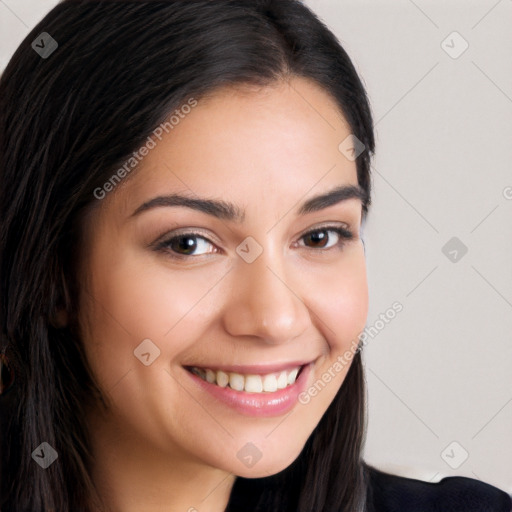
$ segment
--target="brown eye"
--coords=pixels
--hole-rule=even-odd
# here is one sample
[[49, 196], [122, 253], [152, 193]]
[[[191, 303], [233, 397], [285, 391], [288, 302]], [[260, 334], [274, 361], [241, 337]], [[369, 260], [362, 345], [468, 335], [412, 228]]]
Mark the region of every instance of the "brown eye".
[[[345, 241], [353, 239], [354, 235], [350, 231], [338, 226], [330, 226], [328, 227], [320, 228], [310, 231], [301, 237], [306, 241], [306, 247], [316, 249], [329, 249], [335, 246], [342, 247]], [[334, 240], [333, 244], [330, 240]]]
[[312, 242], [313, 245], [317, 247], [324, 248], [328, 242], [330, 237], [327, 234], [327, 230], [324, 230], [320, 231], [316, 231], [305, 235], [304, 239]]
[[181, 236], [171, 240], [168, 245], [174, 251], [179, 253], [183, 253], [189, 255], [194, 252], [197, 248], [198, 244], [194, 237], [188, 236]]
[[183, 256], [200, 256], [214, 251], [207, 249], [209, 245], [213, 246], [212, 242], [196, 233], [191, 232], [178, 235], [168, 239], [159, 244], [158, 248], [167, 252], [171, 252], [178, 257]]

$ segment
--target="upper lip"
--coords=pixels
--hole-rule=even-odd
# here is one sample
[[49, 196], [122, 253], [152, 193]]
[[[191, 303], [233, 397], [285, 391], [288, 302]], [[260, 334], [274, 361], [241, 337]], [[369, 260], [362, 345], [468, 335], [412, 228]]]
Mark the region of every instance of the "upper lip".
[[218, 365], [214, 364], [210, 365], [186, 365], [185, 368], [194, 368], [210, 369], [214, 371], [223, 371], [227, 373], [232, 372], [230, 373], [250, 374], [261, 375], [279, 372], [285, 370], [291, 371], [295, 368], [303, 366], [313, 362], [310, 360], [306, 361], [302, 360], [300, 361], [296, 361], [280, 363], [270, 364], [240, 365], [236, 364], [232, 365]]

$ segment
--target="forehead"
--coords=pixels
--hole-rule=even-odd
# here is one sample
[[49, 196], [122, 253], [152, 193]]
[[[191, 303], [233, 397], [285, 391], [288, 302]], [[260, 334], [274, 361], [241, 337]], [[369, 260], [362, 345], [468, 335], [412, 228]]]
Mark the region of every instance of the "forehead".
[[294, 199], [298, 200], [314, 187], [317, 193], [341, 184], [357, 184], [356, 164], [339, 151], [339, 145], [352, 132], [333, 99], [318, 85], [306, 79], [296, 78], [289, 81], [258, 88], [253, 86], [221, 89], [202, 99], [182, 116], [168, 133], [164, 132], [160, 139], [138, 165], [135, 174], [115, 193], [123, 215], [128, 215], [150, 197], [169, 192], [182, 192], [203, 197], [223, 197], [242, 206], [256, 204], [256, 208], [281, 208]]

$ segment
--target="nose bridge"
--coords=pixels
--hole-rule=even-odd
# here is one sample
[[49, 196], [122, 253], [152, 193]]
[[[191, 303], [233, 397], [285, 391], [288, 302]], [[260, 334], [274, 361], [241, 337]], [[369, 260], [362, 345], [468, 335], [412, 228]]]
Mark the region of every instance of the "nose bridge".
[[269, 343], [275, 344], [285, 342], [298, 336], [306, 329], [310, 319], [308, 311], [300, 296], [300, 290], [295, 290], [286, 277], [291, 272], [286, 272], [286, 264], [283, 260], [283, 256], [272, 252], [268, 249], [264, 249], [262, 253], [251, 263], [242, 260], [238, 261], [233, 274], [234, 278], [232, 300], [227, 309], [226, 316], [226, 327], [232, 335], [256, 336]]

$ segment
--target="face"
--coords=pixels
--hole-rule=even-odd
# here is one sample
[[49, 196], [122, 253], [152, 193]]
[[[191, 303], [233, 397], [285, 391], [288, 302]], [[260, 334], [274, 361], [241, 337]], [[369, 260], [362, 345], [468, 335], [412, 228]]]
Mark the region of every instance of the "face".
[[358, 187], [355, 162], [345, 157], [337, 147], [352, 133], [334, 103], [321, 87], [300, 78], [264, 89], [225, 89], [197, 103], [143, 158], [133, 175], [103, 200], [88, 224], [81, 279], [81, 321], [87, 356], [97, 380], [110, 403], [100, 423], [132, 441], [135, 451], [174, 461], [190, 461], [248, 477], [261, 477], [280, 472], [294, 461], [341, 386], [351, 363], [339, 364], [365, 326], [368, 304], [365, 258], [360, 233], [362, 199], [349, 194], [345, 199], [309, 202], [340, 187]]

